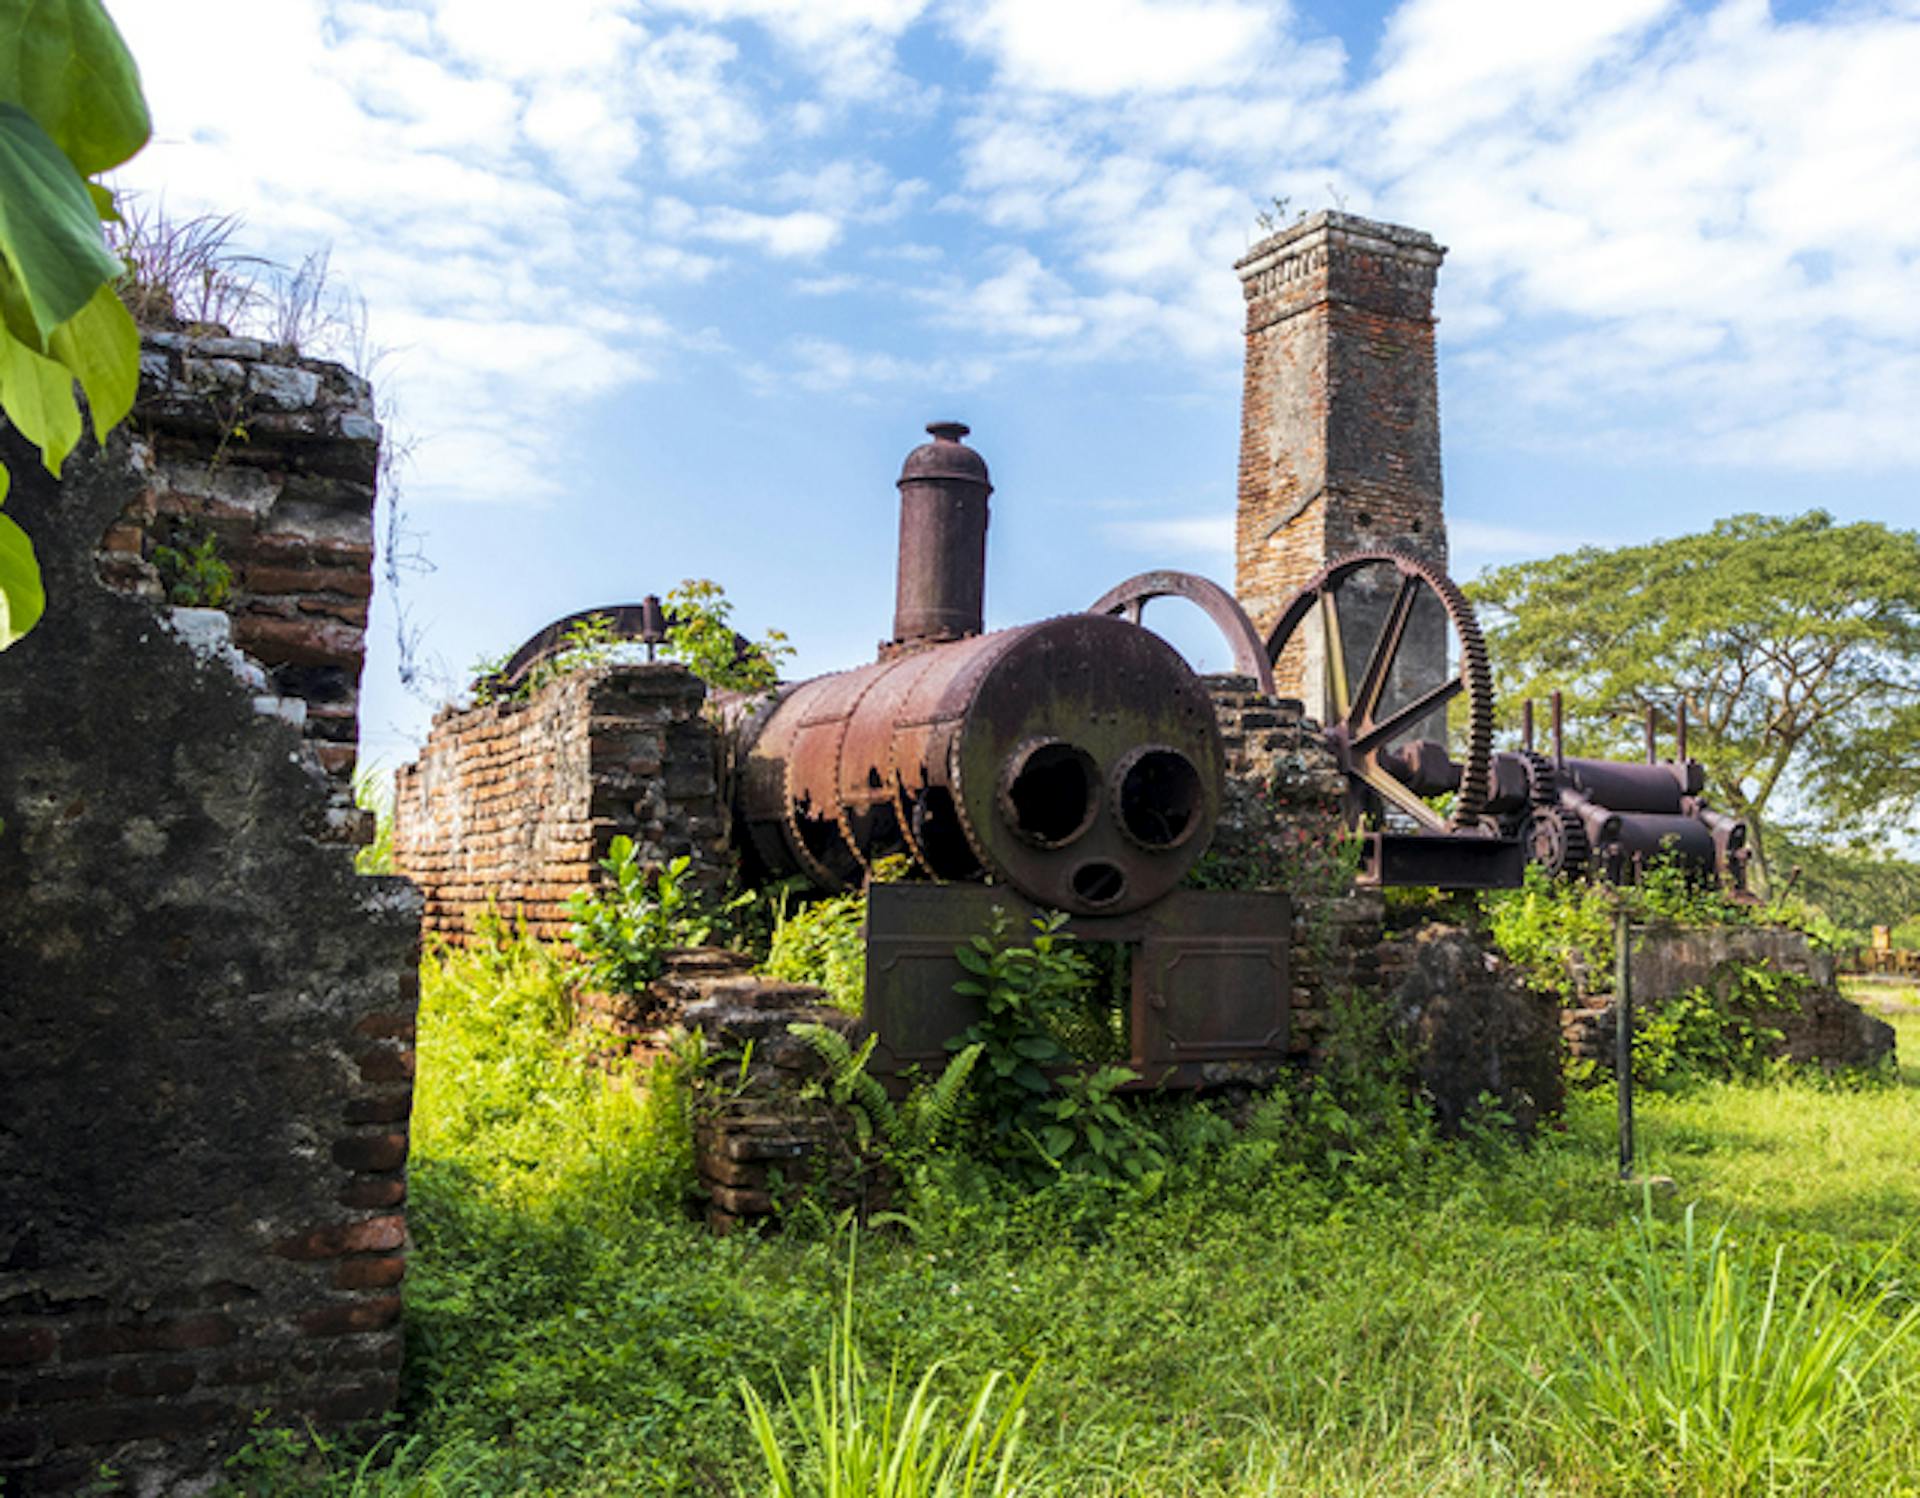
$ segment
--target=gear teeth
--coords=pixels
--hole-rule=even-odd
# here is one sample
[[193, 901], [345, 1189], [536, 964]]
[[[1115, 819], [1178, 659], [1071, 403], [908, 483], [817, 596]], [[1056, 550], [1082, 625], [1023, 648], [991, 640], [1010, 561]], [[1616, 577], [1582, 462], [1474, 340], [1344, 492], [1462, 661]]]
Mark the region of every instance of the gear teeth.
[[1436, 594], [1461, 643], [1461, 672], [1467, 700], [1466, 749], [1459, 788], [1447, 826], [1454, 832], [1478, 828], [1491, 792], [1493, 697], [1488, 652], [1471, 605], [1454, 582], [1435, 565], [1393, 547], [1353, 552], [1326, 565], [1300, 588], [1285, 607], [1265, 642], [1268, 661], [1277, 664], [1288, 641], [1313, 609], [1319, 596], [1365, 565], [1392, 564], [1403, 575], [1417, 576]]

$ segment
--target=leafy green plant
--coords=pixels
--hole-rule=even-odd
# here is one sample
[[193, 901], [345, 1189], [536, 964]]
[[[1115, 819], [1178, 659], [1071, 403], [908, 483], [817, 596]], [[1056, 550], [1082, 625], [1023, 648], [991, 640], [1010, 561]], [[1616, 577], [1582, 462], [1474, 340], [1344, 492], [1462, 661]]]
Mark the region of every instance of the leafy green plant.
[[767, 1498], [1008, 1498], [1026, 1489], [1016, 1476], [1015, 1460], [1033, 1373], [1015, 1384], [996, 1371], [982, 1378], [954, 1421], [937, 1389], [943, 1365], [936, 1361], [907, 1389], [896, 1361], [882, 1386], [867, 1369], [854, 1337], [852, 1257], [825, 1367], [809, 1369], [807, 1396], [798, 1398], [782, 1381], [782, 1402], [801, 1449], [797, 1460], [790, 1461], [773, 1409], [743, 1377], [738, 1387], [748, 1424], [765, 1466]]
[[1138, 1073], [1121, 1066], [1104, 1066], [1082, 1074], [1061, 1076], [1056, 1083], [1057, 1095], [1040, 1104], [1036, 1110], [1040, 1123], [1037, 1142], [1046, 1159], [1060, 1171], [1080, 1173], [1103, 1184], [1137, 1186], [1150, 1192], [1158, 1188], [1168, 1166], [1165, 1146], [1159, 1135], [1125, 1110], [1116, 1095], [1122, 1086], [1138, 1079]]
[[746, 692], [765, 690], [776, 684], [781, 661], [794, 654], [784, 632], [770, 629], [760, 642], [744, 641], [730, 625], [732, 607], [719, 584], [707, 579], [687, 579], [668, 594], [664, 607], [669, 620], [664, 654], [681, 662], [711, 687]]
[[[75, 381], [84, 389], [99, 442], [130, 410], [138, 385], [139, 337], [132, 319], [113, 291], [121, 266], [105, 245], [100, 222], [115, 215], [111, 194], [93, 178], [130, 159], [149, 139], [150, 123], [134, 62], [99, 0], [64, 0], [9, 8], [0, 18], [0, 408], [56, 477], [83, 432]], [[0, 514], [0, 650], [30, 631], [44, 610], [44, 591], [31, 542], [15, 522]], [[0, 464], [0, 504], [11, 478]]]
[[603, 888], [577, 891], [569, 898], [570, 940], [587, 965], [587, 981], [608, 992], [637, 993], [661, 973], [667, 948], [705, 944], [714, 921], [685, 882], [691, 859], [681, 855], [655, 871], [643, 866], [631, 838], [623, 834], [613, 837], [607, 856], [599, 862], [609, 881]]
[[1608, 1283], [1614, 1315], [1567, 1371], [1544, 1382], [1550, 1421], [1620, 1477], [1722, 1493], [1771, 1490], [1819, 1476], [1842, 1441], [1842, 1425], [1861, 1421], [1893, 1391], [1876, 1373], [1920, 1326], [1920, 1305], [1899, 1309], [1877, 1270], [1852, 1289], [1841, 1288], [1836, 1264], [1822, 1266], [1795, 1295], [1785, 1279], [1785, 1245], [1776, 1247], [1766, 1270], [1731, 1245], [1724, 1225], [1702, 1242], [1692, 1206], [1686, 1211], [1677, 1261], [1657, 1243], [1650, 1195], [1627, 1254], [1633, 1277], [1626, 1286]]
[[1520, 969], [1528, 984], [1539, 991], [1559, 994], [1567, 1002], [1581, 993], [1611, 989], [1614, 895], [1607, 886], [1573, 878], [1556, 878], [1536, 865], [1528, 865], [1520, 890], [1487, 893], [1480, 898], [1490, 934], [1501, 953]]
[[826, 990], [835, 1006], [850, 1014], [860, 1014], [864, 1002], [865, 952], [863, 929], [866, 907], [865, 893], [853, 892], [790, 907], [784, 894], [780, 900], [767, 958], [761, 970], [770, 976], [791, 982], [816, 984]]
[[218, 608], [226, 603], [232, 591], [232, 570], [219, 554], [218, 537], [207, 531], [196, 541], [184, 536], [177, 538], [179, 545], [156, 545], [152, 558], [170, 603], [181, 606]]
[[571, 624], [561, 638], [559, 649], [535, 663], [519, 682], [509, 687], [502, 678], [510, 656], [481, 657], [472, 668], [471, 698], [476, 707], [498, 702], [525, 702], [554, 681], [608, 664], [625, 642], [616, 633], [610, 616], [595, 612]]
[[1774, 1058], [1784, 1032], [1765, 1023], [1767, 1013], [1797, 1011], [1812, 980], [1803, 975], [1774, 969], [1765, 963], [1737, 961], [1723, 962], [1707, 982], [1657, 1003], [1636, 1017], [1632, 1051], [1635, 1077], [1647, 1083], [1685, 1084], [1702, 1080], [1758, 1080], [1780, 1065]]

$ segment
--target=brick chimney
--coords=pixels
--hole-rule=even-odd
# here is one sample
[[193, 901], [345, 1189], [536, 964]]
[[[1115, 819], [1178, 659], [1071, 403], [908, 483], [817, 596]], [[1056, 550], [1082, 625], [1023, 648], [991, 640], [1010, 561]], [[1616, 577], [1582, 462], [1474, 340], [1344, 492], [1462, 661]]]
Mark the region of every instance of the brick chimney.
[[[1320, 212], [1267, 238], [1237, 263], [1248, 310], [1236, 538], [1236, 595], [1258, 625], [1268, 629], [1294, 590], [1329, 560], [1362, 547], [1394, 547], [1446, 566], [1432, 298], [1444, 248], [1425, 232], [1337, 212]], [[1395, 677], [1420, 677], [1429, 686], [1445, 672], [1445, 620], [1437, 608], [1412, 620]], [[1300, 696], [1315, 715], [1325, 710], [1321, 649], [1290, 649], [1278, 668], [1282, 691]], [[1342, 613], [1350, 668], [1358, 673], [1379, 623], [1365, 604]]]

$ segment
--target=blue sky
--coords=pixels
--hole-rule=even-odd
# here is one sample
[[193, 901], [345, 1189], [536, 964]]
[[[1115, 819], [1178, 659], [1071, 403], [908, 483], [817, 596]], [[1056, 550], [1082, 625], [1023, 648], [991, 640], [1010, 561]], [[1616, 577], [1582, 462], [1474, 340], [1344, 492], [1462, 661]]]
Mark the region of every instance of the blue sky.
[[[320, 248], [366, 303], [380, 389], [412, 447], [403, 500], [435, 570], [406, 578], [405, 603], [450, 691], [476, 657], [508, 649], [556, 615], [710, 576], [726, 586], [745, 629], [786, 628], [803, 674], [862, 662], [890, 624], [897, 465], [931, 418], [966, 419], [994, 474], [989, 626], [1076, 609], [1134, 571], [1176, 565], [1229, 581], [1242, 341], [1236, 259], [1275, 195], [1299, 211], [1336, 206], [1432, 231], [1450, 250], [1437, 298], [1447, 502], [1456, 574], [1576, 545], [1679, 534], [1747, 509], [1920, 523], [1920, 1], [1780, 6], [1636, 0], [1438, 0], [1285, 6], [1241, 0], [752, 0], [343, 3], [315, 0], [109, 0], [143, 70], [157, 137], [119, 179], [174, 215], [237, 213], [245, 249], [290, 262]], [[398, 685], [391, 597], [380, 598], [365, 685], [363, 751], [391, 765], [407, 757], [431, 710]], [[1211, 648], [1204, 631], [1169, 625], [1195, 653]]]

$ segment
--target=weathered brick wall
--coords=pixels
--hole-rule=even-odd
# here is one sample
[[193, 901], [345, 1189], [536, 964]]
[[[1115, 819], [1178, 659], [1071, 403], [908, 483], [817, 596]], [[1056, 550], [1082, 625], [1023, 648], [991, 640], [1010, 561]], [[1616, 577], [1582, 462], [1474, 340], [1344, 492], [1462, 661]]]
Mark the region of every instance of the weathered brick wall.
[[658, 865], [683, 854], [693, 859], [696, 880], [711, 887], [725, 880], [727, 823], [719, 799], [717, 734], [704, 713], [705, 686], [682, 666], [664, 663], [616, 665], [559, 677], [525, 700], [442, 710], [418, 759], [398, 774], [394, 839], [396, 868], [419, 884], [426, 896], [426, 929], [460, 942], [489, 903], [503, 915], [523, 917], [531, 933], [550, 940], [567, 934], [567, 896], [600, 876], [596, 864], [619, 833], [633, 838], [645, 863]]
[[[246, 1438], [255, 1410], [326, 1427], [387, 1412], [397, 1395], [419, 901], [404, 880], [357, 878], [338, 801], [353, 742], [360, 625], [349, 618], [366, 600], [375, 443], [363, 385], [331, 367], [240, 348], [219, 355], [198, 411], [181, 384], [208, 347], [171, 342], [153, 350], [135, 417], [102, 454], [87, 445], [55, 483], [13, 433], [0, 433], [14, 488], [7, 511], [33, 537], [48, 584], [49, 611], [33, 633], [0, 657], [0, 1167], [0, 1490], [73, 1492], [110, 1461], [141, 1492], [217, 1473], [220, 1455]], [[169, 514], [212, 525], [243, 578], [233, 617], [196, 609], [172, 616], [149, 595], [152, 527]], [[261, 650], [257, 658], [233, 650], [228, 634]], [[261, 574], [273, 554], [289, 575]]]
[[232, 577], [232, 594], [221, 607], [231, 618], [231, 641], [265, 673], [253, 681], [262, 711], [277, 711], [297, 726], [308, 750], [335, 783], [330, 819], [343, 839], [370, 838], [371, 819], [351, 811], [350, 783], [356, 755], [359, 685], [372, 584], [373, 526], [380, 434], [367, 381], [334, 363], [297, 358], [290, 350], [248, 339], [150, 332], [143, 340], [141, 393], [133, 424], [141, 439], [132, 449], [140, 478], [98, 546], [98, 575], [111, 586], [161, 604], [169, 603], [155, 551], [212, 538]]
[[[1236, 595], [1258, 625], [1269, 629], [1289, 597], [1329, 560], [1358, 548], [1394, 547], [1446, 566], [1432, 295], [1444, 250], [1426, 233], [1327, 211], [1271, 235], [1238, 262], [1247, 311], [1236, 547]], [[1444, 660], [1443, 621], [1435, 608], [1416, 617], [1402, 653], [1409, 675], [1433, 683]], [[1320, 712], [1324, 699], [1320, 651], [1295, 646], [1279, 662], [1281, 690]], [[1354, 596], [1342, 621], [1351, 659], [1357, 641], [1372, 641], [1385, 601]]]

